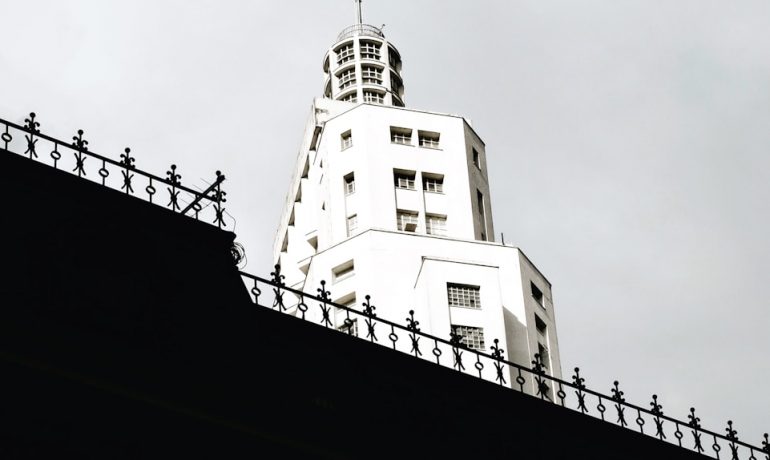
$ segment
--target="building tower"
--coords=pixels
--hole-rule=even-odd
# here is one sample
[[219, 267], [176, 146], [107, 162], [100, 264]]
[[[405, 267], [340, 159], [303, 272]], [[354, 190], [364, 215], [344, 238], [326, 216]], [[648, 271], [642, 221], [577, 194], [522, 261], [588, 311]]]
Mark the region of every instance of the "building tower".
[[[324, 57], [325, 97], [314, 99], [274, 245], [274, 261], [280, 264], [288, 286], [314, 294], [323, 279], [335, 302], [360, 309], [365, 295], [370, 295], [380, 317], [401, 322], [413, 309], [423, 331], [448, 339], [451, 330], [462, 336], [467, 347], [488, 350], [496, 337], [511, 361], [529, 365], [534, 354], [539, 352], [549, 373], [560, 377], [560, 364], [550, 283], [518, 248], [495, 243], [485, 144], [467, 120], [460, 116], [405, 108], [400, 53], [385, 37], [381, 29], [361, 22], [360, 1], [356, 1], [358, 23], [343, 30]], [[334, 327], [348, 329], [338, 317]]]

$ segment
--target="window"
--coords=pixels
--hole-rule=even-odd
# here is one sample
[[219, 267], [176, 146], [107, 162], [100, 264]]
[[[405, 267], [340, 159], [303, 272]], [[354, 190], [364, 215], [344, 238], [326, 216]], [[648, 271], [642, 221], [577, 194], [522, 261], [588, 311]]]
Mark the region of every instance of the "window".
[[479, 224], [481, 228], [481, 240], [485, 241], [487, 240], [486, 227], [486, 223], [484, 205], [484, 197], [481, 191], [477, 190], [477, 204], [478, 212]]
[[485, 349], [483, 328], [458, 325], [452, 325], [451, 327], [455, 335], [456, 335], [462, 338], [461, 344], [465, 345], [467, 348], [479, 351], [484, 351]]
[[474, 148], [472, 148], [473, 160], [473, 164], [479, 169], [481, 169], [480, 156], [479, 152]]
[[544, 306], [544, 296], [542, 291], [532, 282], [531, 283], [531, 294], [534, 299], [542, 306]]
[[546, 370], [550, 370], [550, 357], [548, 349], [545, 345], [539, 342], [538, 343], [538, 352], [542, 361], [543, 364]]
[[357, 229], [357, 215], [352, 215], [347, 218], [347, 237], [352, 236]]
[[353, 44], [351, 43], [337, 49], [336, 51], [337, 55], [337, 59], [338, 65], [347, 62], [354, 60], [355, 57]]
[[417, 228], [418, 222], [418, 212], [397, 210], [397, 229], [400, 231], [415, 232]]
[[535, 315], [535, 322], [536, 328], [539, 334], [545, 337], [547, 333], [547, 326], [545, 322], [537, 315]]
[[[341, 308], [334, 307], [334, 312], [333, 317], [335, 326], [338, 331], [351, 335], [358, 336], [358, 331], [357, 318], [346, 310]], [[335, 302], [335, 303], [351, 309], [355, 308], [356, 300], [355, 292]]]
[[447, 283], [447, 287], [448, 303], [450, 307], [461, 307], [479, 309], [481, 308], [480, 295], [480, 287], [476, 286], [450, 283]]
[[350, 277], [354, 275], [354, 260], [350, 260], [332, 269], [332, 279], [333, 283], [341, 281]]
[[361, 59], [369, 59], [380, 60], [380, 45], [376, 43], [372, 42], [364, 42], [362, 41], [360, 45], [361, 47]]
[[357, 92], [354, 91], [340, 98], [340, 100], [344, 102], [357, 103]]
[[441, 236], [446, 235], [446, 216], [434, 215], [428, 214], [426, 218], [426, 233], [430, 235], [439, 235]]
[[407, 128], [393, 127], [390, 128], [391, 134], [391, 142], [395, 144], [407, 145], [411, 145], [412, 130]]
[[352, 147], [352, 134], [351, 130], [349, 130], [341, 134], [341, 149], [344, 150], [348, 148]]
[[435, 175], [428, 173], [423, 173], [423, 190], [428, 192], [437, 193], [443, 193], [443, 183], [444, 179], [442, 175]]
[[384, 96], [382, 93], [375, 91], [368, 91], [363, 91], [364, 98], [364, 102], [370, 103], [383, 104], [384, 102]]
[[350, 173], [344, 176], [345, 194], [345, 195], [349, 195], [353, 193], [355, 193], [355, 177], [353, 172]]
[[355, 85], [356, 81], [356, 77], [355, 68], [350, 69], [343, 72], [339, 75], [339, 87], [341, 90], [351, 86]]
[[415, 190], [415, 182], [416, 174], [415, 172], [399, 171], [394, 171], [394, 184], [396, 188], [410, 190]]
[[424, 131], [418, 131], [419, 146], [426, 148], [439, 149], [439, 141], [440, 135], [439, 133]]
[[382, 84], [382, 70], [378, 68], [370, 66], [362, 66], [362, 82], [370, 84]]

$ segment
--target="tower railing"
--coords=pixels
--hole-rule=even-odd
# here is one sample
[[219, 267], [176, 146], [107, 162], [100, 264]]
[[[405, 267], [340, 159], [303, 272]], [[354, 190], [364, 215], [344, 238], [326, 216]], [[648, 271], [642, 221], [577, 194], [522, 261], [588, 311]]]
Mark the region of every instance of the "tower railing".
[[[164, 178], [138, 169], [130, 148], [125, 148], [118, 161], [89, 150], [89, 141], [85, 139], [83, 130], [78, 130], [71, 143], [41, 133], [38, 117], [33, 111], [24, 121], [23, 126], [0, 118], [0, 151], [26, 157], [31, 160], [42, 163], [132, 196], [163, 206], [158, 193], [162, 194], [168, 201], [164, 206], [171, 211], [213, 224], [221, 228], [226, 227], [224, 216], [226, 211], [224, 206], [227, 194], [221, 187], [226, 178], [220, 171], [216, 171], [215, 177], [205, 190], [199, 191], [183, 185], [176, 165], [171, 165]], [[161, 192], [165, 186], [167, 195]]]
[[770, 440], [765, 433], [760, 447], [740, 440], [732, 421], [728, 421], [723, 434], [703, 427], [693, 407], [683, 420], [666, 415], [656, 394], [645, 407], [628, 402], [617, 381], [604, 393], [589, 388], [578, 367], [568, 381], [550, 375], [540, 354], [535, 354], [529, 366], [507, 360], [499, 339], [494, 339], [490, 353], [467, 346], [456, 330], [449, 331], [449, 340], [422, 332], [414, 311], [410, 311], [403, 325], [378, 316], [371, 298], [367, 295], [360, 309], [334, 303], [324, 280], [314, 294], [287, 287], [278, 264], [269, 280], [244, 272], [240, 272], [255, 305], [272, 309], [350, 336], [355, 339], [369, 341], [462, 373], [503, 386], [541, 400], [657, 439], [706, 456], [719, 459], [720, 455], [731, 460], [770, 460]]
[[336, 41], [339, 42], [348, 38], [356, 36], [369, 36], [378, 38], [383, 39], [385, 38], [384, 34], [381, 29], [371, 25], [365, 24], [355, 24], [344, 29], [338, 36]]

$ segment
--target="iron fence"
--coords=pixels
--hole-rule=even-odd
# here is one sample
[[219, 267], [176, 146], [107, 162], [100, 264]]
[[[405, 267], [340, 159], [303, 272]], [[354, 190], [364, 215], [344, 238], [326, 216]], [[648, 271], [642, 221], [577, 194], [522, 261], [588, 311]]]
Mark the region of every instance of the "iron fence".
[[324, 280], [314, 294], [287, 287], [278, 265], [269, 280], [240, 271], [256, 305], [276, 310], [356, 338], [385, 346], [421, 359], [487, 380], [551, 403], [704, 455], [719, 459], [723, 457], [733, 460], [770, 460], [770, 440], [765, 433], [760, 447], [740, 440], [732, 421], [728, 421], [723, 434], [704, 428], [693, 407], [684, 421], [664, 414], [663, 407], [656, 394], [652, 396], [647, 408], [627, 401], [618, 381], [614, 382], [608, 394], [589, 389], [579, 369], [575, 368], [570, 381], [557, 378], [549, 374], [540, 355], [535, 353], [529, 367], [508, 361], [498, 339], [494, 340], [489, 352], [468, 347], [456, 330], [449, 331], [449, 340], [422, 332], [414, 311], [410, 311], [404, 325], [379, 317], [370, 297], [366, 296], [359, 309], [332, 302]]
[[183, 185], [176, 165], [171, 165], [164, 178], [138, 169], [130, 148], [126, 148], [117, 161], [89, 150], [89, 142], [85, 139], [83, 130], [78, 130], [70, 143], [41, 133], [38, 117], [33, 111], [24, 121], [23, 126], [0, 118], [0, 129], [4, 130], [0, 136], [1, 150], [6, 153], [21, 155], [80, 177], [162, 206], [157, 195], [165, 186], [168, 200], [165, 206], [174, 212], [189, 216], [198, 220], [202, 219], [221, 228], [226, 227], [225, 216], [226, 192], [221, 188], [226, 176], [217, 170], [214, 180], [205, 190], [199, 191]]
[[371, 25], [365, 24], [356, 24], [346, 28], [339, 34], [337, 38], [337, 42], [344, 40], [351, 37], [358, 36], [368, 36], [380, 38], [384, 38], [384, 34], [381, 29]]

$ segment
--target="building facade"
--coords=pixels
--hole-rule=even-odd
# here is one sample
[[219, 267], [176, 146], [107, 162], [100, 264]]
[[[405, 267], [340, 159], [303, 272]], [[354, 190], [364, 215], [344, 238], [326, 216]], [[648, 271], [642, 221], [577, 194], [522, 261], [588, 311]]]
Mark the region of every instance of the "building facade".
[[[359, 22], [341, 33], [322, 61], [325, 78], [324, 96], [313, 101], [274, 245], [274, 261], [280, 264], [287, 286], [314, 294], [323, 279], [334, 302], [360, 309], [365, 295], [370, 295], [379, 317], [402, 322], [412, 309], [423, 331], [448, 339], [451, 332], [463, 337], [464, 345], [488, 352], [497, 338], [508, 359], [528, 366], [537, 352], [550, 375], [561, 376], [551, 284], [519, 249], [496, 242], [489, 185], [486, 145], [464, 117], [405, 108], [401, 55], [378, 28]], [[358, 324], [346, 325], [337, 316], [333, 326], [357, 334]]]

